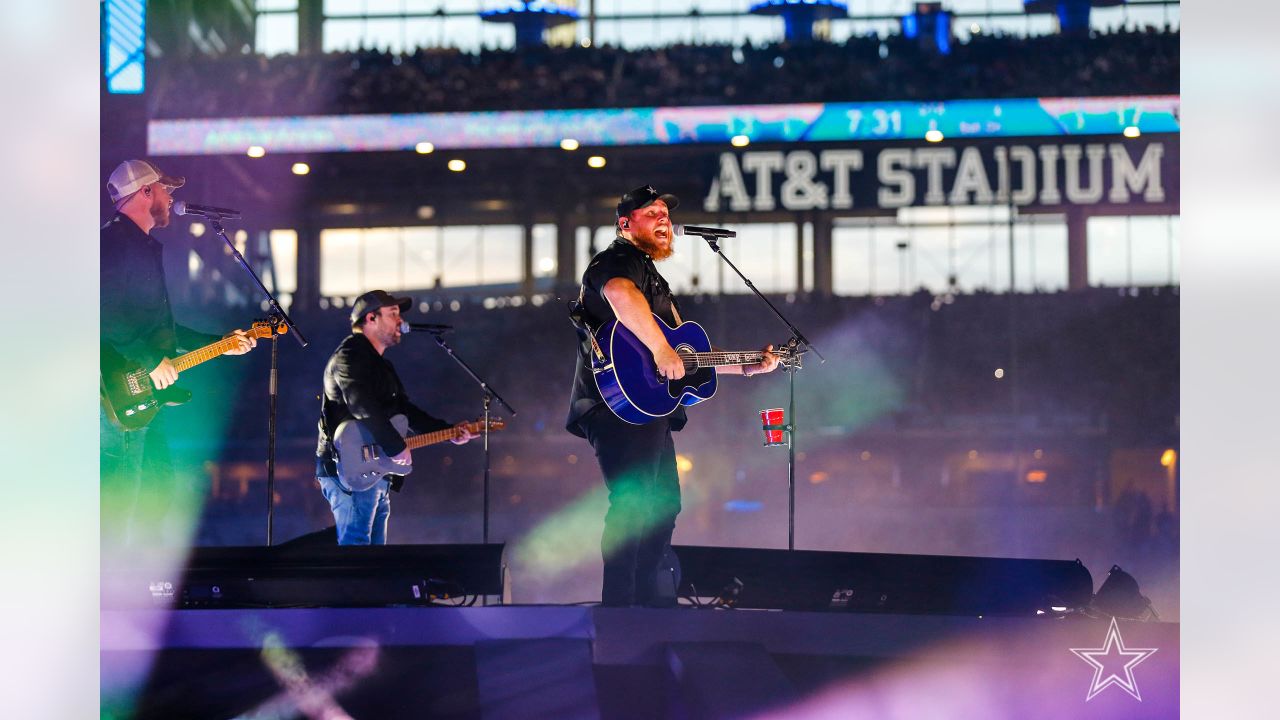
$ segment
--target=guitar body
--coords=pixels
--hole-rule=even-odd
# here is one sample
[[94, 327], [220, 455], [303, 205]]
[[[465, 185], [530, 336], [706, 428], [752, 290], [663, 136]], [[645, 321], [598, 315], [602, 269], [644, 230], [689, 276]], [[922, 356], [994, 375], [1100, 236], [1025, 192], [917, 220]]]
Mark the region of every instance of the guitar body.
[[[350, 418], [339, 425], [333, 437], [339, 481], [348, 491], [357, 492], [371, 488], [388, 475], [408, 475], [412, 470], [412, 464], [401, 465], [394, 462], [375, 441], [373, 435], [361, 421]], [[462, 435], [457, 426], [415, 435], [409, 435], [409, 421], [403, 414], [397, 414], [389, 420], [397, 432], [405, 439], [406, 447], [412, 450], [454, 440]], [[500, 418], [490, 418], [487, 423], [482, 419], [464, 424], [467, 431], [473, 435], [480, 435], [486, 428], [491, 431], [505, 429], [505, 421]]]
[[[191, 392], [174, 386], [159, 390], [155, 388], [146, 369], [127, 359], [105, 342], [100, 347], [100, 396], [103, 409], [113, 423], [126, 430], [135, 430], [146, 426], [163, 406], [181, 405], [191, 399]], [[173, 366], [179, 373], [222, 355], [240, 344], [236, 337], [225, 337], [201, 348], [171, 359]], [[264, 321], [255, 322], [245, 334], [258, 339], [288, 332], [286, 325], [274, 326]]]
[[[349, 419], [340, 424], [334, 434], [333, 441], [336, 452], [336, 462], [340, 481], [349, 491], [358, 492], [371, 488], [389, 474], [406, 475], [411, 473], [412, 465], [403, 465], [393, 462], [376, 443], [372, 434], [359, 420]], [[407, 435], [409, 428], [408, 418], [402, 414], [397, 414], [389, 420], [402, 437]]]
[[[606, 403], [619, 418], [629, 423], [640, 425], [671, 414], [681, 405], [693, 405], [711, 398], [717, 390], [717, 376], [715, 367], [697, 368], [678, 380], [668, 381], [660, 376], [648, 348], [620, 322], [613, 320], [602, 326], [596, 335], [598, 344], [608, 354], [608, 362], [594, 373], [597, 386]], [[711, 341], [704, 329], [694, 321], [684, 322], [674, 329], [655, 315], [659, 327], [672, 347], [680, 354], [711, 352]]]
[[118, 365], [114, 367], [103, 367], [100, 377], [100, 394], [103, 408], [111, 421], [122, 429], [133, 430], [142, 428], [149, 424], [162, 406], [171, 406], [183, 404], [191, 398], [191, 392], [174, 386], [159, 390], [154, 389], [147, 370], [138, 366]]

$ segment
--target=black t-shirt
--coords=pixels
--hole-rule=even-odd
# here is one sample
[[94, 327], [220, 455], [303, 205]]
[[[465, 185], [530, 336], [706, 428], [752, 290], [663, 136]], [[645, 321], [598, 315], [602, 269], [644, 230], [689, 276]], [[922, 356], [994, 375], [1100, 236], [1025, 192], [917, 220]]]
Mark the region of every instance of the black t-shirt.
[[[603, 289], [609, 280], [619, 277], [631, 280], [645, 297], [653, 313], [673, 327], [677, 324], [675, 314], [679, 310], [666, 281], [661, 275], [649, 255], [619, 236], [610, 246], [596, 255], [589, 264], [582, 278], [583, 302], [591, 328], [596, 331], [604, 324], [616, 318], [608, 301], [603, 295]], [[566, 430], [584, 438], [585, 434], [579, 425], [582, 418], [603, 405], [603, 400], [596, 385], [591, 368], [590, 345], [580, 342]], [[688, 420], [684, 408], [680, 406], [669, 418], [672, 430], [680, 430]]]

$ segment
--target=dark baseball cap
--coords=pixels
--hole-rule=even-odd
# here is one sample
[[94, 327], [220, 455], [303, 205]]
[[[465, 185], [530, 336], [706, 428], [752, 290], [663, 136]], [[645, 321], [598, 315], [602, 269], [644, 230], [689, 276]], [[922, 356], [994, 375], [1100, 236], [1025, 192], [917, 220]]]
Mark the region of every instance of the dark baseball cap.
[[402, 313], [408, 310], [412, 305], [412, 298], [408, 297], [397, 298], [382, 290], [371, 290], [358, 297], [352, 307], [351, 320], [353, 327], [357, 325], [367, 313], [379, 310], [384, 307], [399, 306]]
[[663, 200], [671, 211], [679, 205], [679, 199], [671, 194], [661, 194], [650, 185], [646, 185], [630, 191], [622, 195], [616, 207], [617, 217], [623, 217], [638, 209], [644, 208], [657, 200]]

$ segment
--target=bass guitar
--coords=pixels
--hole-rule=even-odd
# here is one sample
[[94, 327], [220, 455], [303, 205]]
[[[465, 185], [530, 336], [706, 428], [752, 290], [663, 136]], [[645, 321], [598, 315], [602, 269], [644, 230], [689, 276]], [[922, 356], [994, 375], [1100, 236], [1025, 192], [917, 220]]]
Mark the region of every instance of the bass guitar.
[[[668, 380], [659, 374], [651, 353], [639, 338], [616, 319], [606, 323], [595, 333], [596, 345], [605, 357], [595, 359], [593, 372], [597, 386], [605, 402], [620, 419], [637, 426], [668, 415], [682, 405], [689, 406], [711, 399], [717, 388], [716, 367], [755, 364], [763, 359], [764, 351], [714, 351], [706, 331], [695, 322], [685, 321], [673, 329], [655, 314], [655, 320], [671, 346], [684, 360], [685, 376], [679, 380]], [[782, 347], [773, 351], [784, 365], [799, 368], [801, 356], [788, 348]]]
[[[369, 489], [388, 475], [408, 475], [412, 470], [412, 464], [403, 465], [395, 462], [379, 446], [365, 424], [355, 418], [341, 422], [333, 436], [339, 481], [348, 491], [357, 492]], [[408, 418], [402, 414], [397, 414], [390, 419], [393, 426], [404, 439], [408, 448], [412, 450], [456, 439], [463, 433], [456, 427], [408, 436]], [[484, 421], [478, 420], [463, 425], [470, 434], [477, 435], [483, 433]], [[490, 418], [488, 426], [491, 431], [505, 429], [505, 421], [499, 418]]]
[[[181, 405], [191, 398], [189, 391], [173, 386], [160, 390], [156, 389], [149, 375], [150, 371], [117, 355], [113, 357], [103, 352], [100, 379], [100, 395], [103, 407], [110, 420], [123, 429], [132, 430], [144, 427], [152, 421], [161, 406]], [[223, 354], [239, 345], [238, 337], [231, 336], [179, 356], [170, 361], [180, 373]], [[269, 322], [254, 322], [246, 334], [257, 339], [269, 338], [273, 332]], [[279, 325], [275, 331], [279, 334], [286, 334], [287, 325]]]

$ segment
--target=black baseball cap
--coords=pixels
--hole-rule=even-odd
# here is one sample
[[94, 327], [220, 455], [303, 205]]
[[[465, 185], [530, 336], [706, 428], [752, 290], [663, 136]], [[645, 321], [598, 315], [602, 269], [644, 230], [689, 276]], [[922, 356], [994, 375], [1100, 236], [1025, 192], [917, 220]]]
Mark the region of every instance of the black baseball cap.
[[360, 295], [352, 306], [351, 321], [353, 327], [359, 324], [367, 313], [379, 310], [384, 307], [399, 306], [402, 313], [408, 310], [412, 305], [412, 298], [408, 297], [397, 298], [382, 290], [373, 290]]
[[679, 199], [671, 194], [661, 194], [651, 185], [646, 185], [630, 191], [622, 195], [616, 207], [617, 217], [623, 217], [638, 209], [644, 208], [657, 200], [663, 200], [671, 211], [679, 205]]

